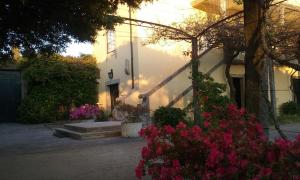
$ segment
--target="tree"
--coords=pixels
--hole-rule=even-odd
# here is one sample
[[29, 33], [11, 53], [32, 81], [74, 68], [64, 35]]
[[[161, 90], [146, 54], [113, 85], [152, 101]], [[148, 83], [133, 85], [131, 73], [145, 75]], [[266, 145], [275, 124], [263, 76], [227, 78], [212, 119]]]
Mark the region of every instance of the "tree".
[[113, 28], [113, 25], [120, 20], [106, 15], [111, 14], [115, 14], [119, 4], [126, 4], [134, 8], [137, 8], [141, 2], [151, 1], [153, 0], [69, 0], [1, 0], [0, 5], [0, 29], [1, 33], [0, 38], [0, 59], [12, 59], [12, 48], [19, 48], [21, 53], [26, 56], [28, 56], [39, 53], [49, 53], [58, 52], [65, 49], [67, 43], [73, 40], [81, 42], [91, 41], [93, 42], [97, 34], [97, 30], [104, 28]]
[[265, 1], [257, 0], [244, 0], [244, 31], [246, 43], [245, 64], [246, 88], [246, 107], [250, 113], [254, 113], [263, 125], [265, 129], [265, 132], [268, 132], [268, 116], [269, 112], [268, 109], [268, 105], [264, 97], [268, 97], [267, 92], [267, 75], [265, 58], [265, 54], [262, 47], [261, 40], [261, 33], [263, 26], [263, 21], [265, 10]]
[[[268, 124], [267, 122], [269, 111], [267, 99], [268, 96], [267, 91], [267, 56], [272, 60], [274, 60], [281, 65], [286, 65], [296, 70], [300, 70], [299, 64], [289, 62], [298, 58], [299, 58], [299, 38], [300, 32], [296, 22], [300, 18], [299, 13], [293, 21], [296, 25], [292, 26], [289, 22], [283, 26], [276, 27], [277, 24], [267, 22], [272, 22], [272, 13], [267, 13], [274, 4], [273, 0], [244, 0], [244, 16], [246, 47], [246, 106], [249, 111], [257, 115], [258, 119], [262, 122], [267, 133], [268, 128]], [[278, 4], [284, 2], [285, 0], [275, 3]], [[267, 34], [269, 35], [269, 39], [267, 39]], [[273, 54], [277, 52], [277, 56]], [[269, 45], [274, 48], [269, 48]], [[285, 59], [280, 57], [285, 56]]]

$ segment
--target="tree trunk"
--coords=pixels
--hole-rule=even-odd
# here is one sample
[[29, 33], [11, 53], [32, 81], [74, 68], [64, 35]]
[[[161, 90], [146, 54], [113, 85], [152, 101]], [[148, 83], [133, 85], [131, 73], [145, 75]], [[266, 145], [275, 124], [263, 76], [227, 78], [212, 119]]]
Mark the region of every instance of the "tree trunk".
[[250, 113], [254, 113], [262, 124], [265, 130], [266, 135], [268, 135], [268, 113], [269, 115], [267, 99], [268, 95], [267, 90], [267, 76], [266, 63], [264, 57], [264, 53], [261, 42], [261, 34], [262, 24], [264, 9], [264, 0], [244, 0], [244, 20], [245, 28], [246, 50], [246, 54], [245, 58], [246, 64], [245, 70], [246, 80], [246, 107]]
[[198, 79], [199, 81], [199, 62], [197, 58], [198, 56], [198, 43], [197, 38], [193, 38], [192, 41], [192, 78], [193, 96], [193, 106], [194, 120], [196, 124], [201, 125], [201, 120], [200, 105], [199, 86]]

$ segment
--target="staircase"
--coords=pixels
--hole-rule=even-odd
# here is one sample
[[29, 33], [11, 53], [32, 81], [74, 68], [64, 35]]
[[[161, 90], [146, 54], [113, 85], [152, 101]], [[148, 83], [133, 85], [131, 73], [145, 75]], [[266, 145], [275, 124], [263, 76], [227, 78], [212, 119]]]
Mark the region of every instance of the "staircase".
[[[145, 115], [147, 120], [148, 121], [143, 123], [144, 126], [149, 124], [151, 123], [150, 114], [151, 110], [150, 103], [150, 96], [151, 96], [160, 89], [165, 86], [171, 81], [173, 80], [189, 68], [191, 67], [191, 60], [190, 62], [186, 64], [178, 69], [176, 71], [160, 82], [155, 86], [149, 90], [145, 93], [138, 95], [141, 100], [141, 104], [138, 105], [140, 106], [147, 110], [147, 112]], [[175, 105], [178, 101], [189, 94], [192, 90], [192, 86], [190, 85], [180, 93], [176, 97], [169, 101], [167, 107], [171, 107]], [[205, 74], [210, 75], [215, 71], [222, 65], [224, 64], [224, 60], [222, 60], [218, 62], [208, 70]], [[201, 61], [201, 59], [211, 51], [214, 47], [210, 47], [205, 50], [198, 56], [198, 60]], [[177, 83], [181, 83], [180, 81]]]
[[116, 137], [121, 136], [121, 122], [117, 121], [108, 121], [106, 122], [86, 122], [78, 123], [66, 124], [61, 128], [56, 128], [54, 131], [53, 135], [57, 136], [58, 137], [69, 137], [69, 138], [82, 140], [83, 139], [92, 139], [97, 138], [112, 137]]

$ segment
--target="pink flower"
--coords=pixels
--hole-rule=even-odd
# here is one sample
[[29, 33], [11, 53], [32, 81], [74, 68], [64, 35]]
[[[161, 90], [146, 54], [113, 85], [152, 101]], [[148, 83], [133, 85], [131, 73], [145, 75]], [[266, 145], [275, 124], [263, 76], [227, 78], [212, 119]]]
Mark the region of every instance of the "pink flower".
[[241, 160], [240, 163], [240, 165], [242, 169], [246, 169], [246, 167], [247, 167], [249, 163], [248, 164], [248, 160]]
[[232, 151], [233, 152], [230, 152], [227, 156], [227, 158], [229, 162], [231, 165], [235, 165], [237, 162], [237, 157], [236, 153]]
[[246, 109], [243, 107], [241, 107], [240, 110], [240, 115], [242, 115], [246, 114]]
[[217, 171], [217, 175], [221, 177], [225, 175], [226, 171], [225, 172], [225, 168], [218, 168]]
[[138, 132], [141, 137], [143, 137], [144, 136], [147, 129], [145, 128], [143, 128]]
[[162, 167], [160, 171], [160, 179], [164, 179], [168, 178], [168, 177], [170, 174], [170, 169], [166, 167]]
[[206, 120], [205, 122], [204, 120], [204, 127], [207, 128], [212, 124], [210, 122]]
[[233, 166], [228, 166], [230, 167], [226, 168], [226, 172], [229, 174], [234, 174], [239, 170], [237, 168]]
[[219, 126], [224, 129], [228, 127], [228, 123], [227, 120], [222, 120], [219, 122]]
[[299, 133], [296, 137], [296, 141], [300, 142], [300, 135]]
[[182, 122], [181, 123], [180, 121], [176, 127], [178, 129], [182, 129], [186, 128], [186, 124]]
[[186, 130], [181, 130], [180, 132], [180, 136], [183, 137], [187, 137], [188, 135], [188, 131]]
[[135, 169], [135, 174], [138, 179], [141, 179], [144, 173], [144, 167], [145, 161], [144, 160], [140, 160], [140, 161], [138, 165]]
[[226, 145], [226, 146], [230, 146], [231, 145], [233, 141], [232, 140], [232, 134], [230, 133], [224, 133], [223, 135], [224, 141]]
[[236, 105], [234, 104], [230, 104], [226, 107], [228, 108], [228, 112], [233, 113], [238, 111], [236, 110], [238, 110]]
[[70, 119], [74, 120], [79, 119], [84, 119], [95, 118], [101, 114], [100, 108], [98, 107], [99, 106], [86, 104], [71, 110], [70, 113]]
[[173, 180], [183, 180], [185, 179], [181, 176], [175, 176], [175, 177], [171, 179]]
[[156, 154], [158, 155], [162, 155], [163, 150], [161, 146], [159, 144], [156, 149]]
[[207, 165], [210, 167], [212, 167], [216, 164], [217, 164], [220, 158], [223, 158], [223, 153], [221, 153], [218, 149], [214, 148], [213, 149], [212, 148], [208, 157]]
[[167, 125], [165, 126], [164, 127], [164, 128], [167, 134], [172, 134], [176, 131], [175, 130], [172, 126], [168, 125]]
[[276, 160], [276, 156], [274, 152], [268, 152], [267, 155], [267, 160], [271, 163]]
[[191, 130], [193, 137], [194, 140], [200, 140], [200, 137], [202, 130], [199, 126], [196, 125], [192, 127]]
[[262, 125], [258, 123], [255, 124], [255, 125], [257, 132], [261, 135], [265, 134], [264, 133]]
[[181, 166], [179, 160], [173, 160], [172, 163], [173, 167], [177, 173], [179, 171]]
[[279, 146], [282, 150], [287, 150], [289, 147], [291, 143], [290, 141], [282, 139], [276, 139], [275, 142], [275, 144]]
[[260, 173], [261, 173], [262, 176], [270, 176], [272, 172], [272, 169], [270, 168], [263, 168]]
[[141, 154], [142, 154], [142, 158], [144, 158], [144, 159], [149, 157], [150, 155], [150, 151], [148, 147], [143, 147]]
[[210, 119], [212, 117], [212, 113], [210, 112], [204, 112], [202, 113], [202, 117], [204, 117], [206, 119]]

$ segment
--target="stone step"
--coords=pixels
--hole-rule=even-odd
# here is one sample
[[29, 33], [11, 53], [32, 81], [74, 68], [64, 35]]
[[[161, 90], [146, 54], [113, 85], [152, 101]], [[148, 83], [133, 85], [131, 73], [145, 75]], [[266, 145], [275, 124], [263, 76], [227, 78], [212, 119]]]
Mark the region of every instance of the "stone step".
[[64, 127], [66, 129], [77, 132], [82, 133], [96, 132], [105, 131], [116, 131], [121, 130], [121, 122], [115, 121], [109, 121], [105, 122], [85, 122], [79, 123], [65, 124]]
[[73, 139], [80, 139], [78, 140], [87, 139], [101, 138], [108, 137], [116, 137], [121, 136], [121, 132], [120, 130], [108, 131], [98, 131], [94, 132], [82, 133], [78, 132], [63, 128], [56, 128], [53, 134], [54, 136], [61, 137], [69, 137]]

